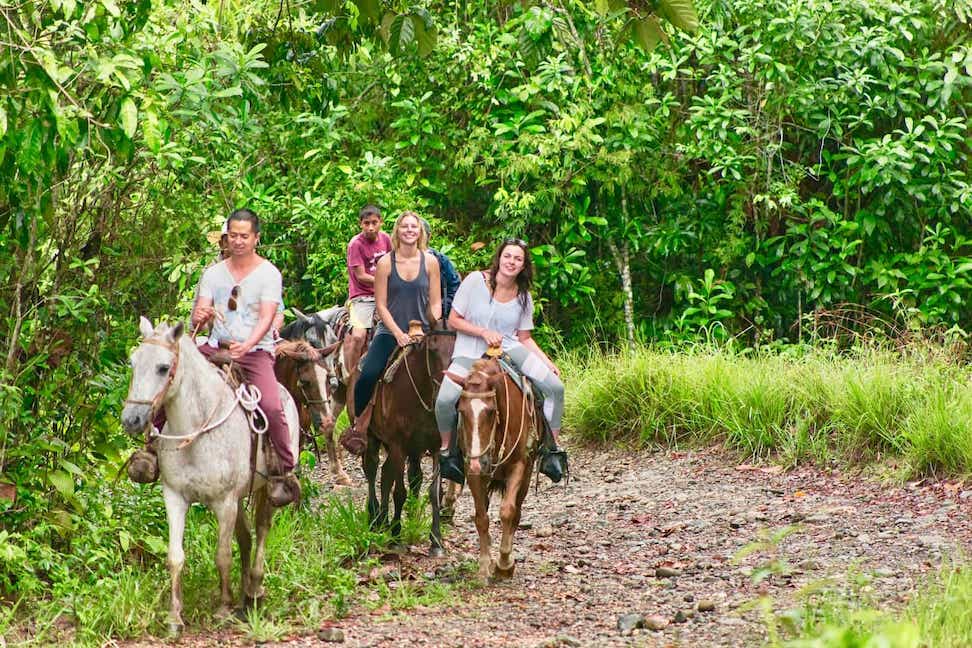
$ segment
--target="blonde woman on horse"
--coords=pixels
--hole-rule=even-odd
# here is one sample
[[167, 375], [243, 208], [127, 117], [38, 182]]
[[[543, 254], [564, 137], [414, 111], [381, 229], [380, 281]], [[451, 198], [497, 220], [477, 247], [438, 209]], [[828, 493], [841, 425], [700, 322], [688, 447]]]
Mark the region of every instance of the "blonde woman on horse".
[[378, 380], [394, 350], [409, 345], [413, 341], [407, 332], [411, 320], [420, 321], [426, 333], [441, 314], [440, 268], [437, 259], [428, 249], [428, 240], [418, 215], [411, 211], [404, 211], [396, 221], [391, 236], [393, 250], [378, 261], [374, 281], [376, 308], [381, 321], [370, 344], [353, 391], [354, 424], [340, 440], [349, 452], [359, 455], [365, 450], [368, 425], [371, 417], [371, 400]]
[[458, 333], [451, 364], [446, 372], [436, 400], [435, 413], [441, 438], [440, 461], [442, 476], [460, 484], [464, 482], [464, 470], [458, 449], [452, 446], [452, 437], [457, 425], [456, 405], [462, 391], [462, 385], [474, 362], [482, 357], [489, 346], [499, 346], [517, 369], [531, 380], [544, 396], [543, 413], [553, 438], [547, 440], [541, 452], [540, 472], [558, 482], [566, 470], [566, 454], [557, 444], [564, 404], [564, 388], [558, 367], [540, 348], [532, 337], [534, 304], [530, 293], [533, 277], [533, 263], [526, 243], [518, 239], [506, 239], [499, 247], [493, 257], [489, 270], [468, 275], [455, 295], [447, 324]]

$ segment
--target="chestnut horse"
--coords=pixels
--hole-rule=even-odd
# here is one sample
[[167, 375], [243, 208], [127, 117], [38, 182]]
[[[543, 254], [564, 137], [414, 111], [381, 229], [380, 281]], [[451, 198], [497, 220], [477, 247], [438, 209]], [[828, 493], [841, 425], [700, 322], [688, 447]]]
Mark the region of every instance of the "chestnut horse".
[[[368, 441], [362, 464], [368, 481], [368, 513], [373, 525], [385, 525], [388, 521], [388, 497], [392, 490], [394, 497], [394, 514], [389, 526], [395, 543], [400, 539], [402, 512], [407, 495], [404, 478], [404, 468], [407, 460], [409, 488], [416, 495], [422, 484], [421, 460], [424, 455], [431, 454], [433, 467], [429, 495], [432, 511], [429, 556], [444, 556], [440, 527], [440, 505], [441, 489], [438, 460], [440, 441], [434, 414], [435, 399], [445, 369], [450, 362], [455, 342], [455, 331], [434, 329], [399, 355], [397, 351], [376, 388], [373, 413], [368, 432]], [[381, 503], [376, 495], [376, 481], [379, 464], [379, 452], [382, 447], [386, 449], [386, 458], [381, 467]]]
[[[516, 567], [512, 555], [513, 537], [520, 520], [522, 505], [529, 488], [529, 484], [539, 445], [540, 415], [529, 387], [524, 393], [493, 357], [476, 361], [466, 379], [459, 405], [460, 420], [458, 442], [465, 458], [468, 487], [475, 504], [475, 521], [480, 543], [479, 577], [511, 578]], [[503, 494], [500, 515], [502, 531], [498, 561], [492, 561], [488, 511], [490, 497], [495, 491]]]
[[[341, 339], [348, 310], [343, 307], [333, 307], [308, 316], [297, 311], [297, 319], [280, 330], [283, 339], [292, 342], [305, 342], [321, 353], [317, 364], [323, 369], [323, 378], [317, 381], [320, 391], [318, 407], [311, 408], [311, 416], [320, 433], [324, 438], [331, 473], [337, 485], [350, 486], [352, 482], [342, 466], [341, 448], [334, 438], [334, 425], [345, 406], [347, 390], [347, 372], [344, 368]], [[301, 427], [305, 430], [309, 429], [302, 416]], [[296, 399], [300, 400], [297, 392], [293, 392]]]
[[327, 450], [331, 471], [336, 485], [351, 486], [351, 480], [343, 468], [337, 446], [333, 441], [333, 423], [334, 413], [328, 373], [317, 351], [309, 343], [302, 340], [284, 340], [276, 345], [274, 369], [277, 380], [291, 393], [298, 407], [300, 427], [303, 432], [309, 435], [314, 426], [325, 433]]

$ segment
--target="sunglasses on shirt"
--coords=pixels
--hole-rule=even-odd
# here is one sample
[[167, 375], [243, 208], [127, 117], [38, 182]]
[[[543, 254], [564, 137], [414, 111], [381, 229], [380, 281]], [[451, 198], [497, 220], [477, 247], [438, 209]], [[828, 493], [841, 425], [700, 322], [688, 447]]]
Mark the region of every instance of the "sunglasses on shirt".
[[238, 301], [240, 290], [240, 285], [235, 285], [232, 289], [228, 300], [227, 305], [228, 310], [232, 311], [236, 311], [238, 306]]

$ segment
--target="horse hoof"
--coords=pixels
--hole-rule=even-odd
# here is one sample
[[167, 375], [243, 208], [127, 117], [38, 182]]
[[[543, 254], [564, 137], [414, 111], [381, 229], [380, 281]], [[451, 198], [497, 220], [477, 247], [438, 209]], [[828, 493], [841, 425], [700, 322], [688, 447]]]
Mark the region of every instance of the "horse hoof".
[[224, 622], [234, 617], [234, 610], [229, 607], [225, 605], [221, 605], [217, 610], [214, 615], [218, 622]]
[[408, 553], [409, 546], [399, 542], [394, 542], [389, 545], [387, 549], [388, 553], [399, 554], [404, 554]]
[[344, 471], [335, 475], [334, 484], [337, 487], [349, 487], [353, 485], [353, 484], [350, 478]]
[[429, 551], [429, 557], [434, 558], [442, 558], [446, 556], [446, 551], [441, 547], [431, 547]]
[[513, 563], [507, 568], [503, 568], [497, 564], [494, 569], [493, 578], [496, 580], [507, 580], [512, 578], [515, 570], [515, 563]]
[[184, 629], [184, 625], [181, 623], [169, 622], [168, 627], [169, 639], [176, 639], [180, 638]]

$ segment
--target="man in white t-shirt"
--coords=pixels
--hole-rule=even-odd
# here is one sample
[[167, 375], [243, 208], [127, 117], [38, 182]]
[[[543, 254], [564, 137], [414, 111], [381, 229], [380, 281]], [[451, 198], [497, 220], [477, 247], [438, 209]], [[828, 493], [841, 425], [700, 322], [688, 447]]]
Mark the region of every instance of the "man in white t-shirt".
[[[247, 381], [259, 389], [261, 394], [260, 406], [267, 419], [269, 438], [278, 458], [275, 466], [270, 462], [271, 499], [278, 507], [299, 498], [299, 483], [293, 475], [296, 459], [290, 445], [288, 425], [284, 414], [273, 366], [274, 343], [271, 327], [282, 299], [282, 276], [274, 265], [256, 253], [260, 230], [260, 219], [249, 209], [238, 209], [227, 218], [227, 239], [229, 256], [206, 269], [200, 282], [192, 319], [193, 328], [199, 328], [208, 323], [212, 323], [212, 330], [206, 342], [199, 346], [200, 351], [209, 358], [221, 347], [227, 349], [235, 364], [244, 370]], [[153, 423], [160, 430], [164, 424], [164, 409]]]

